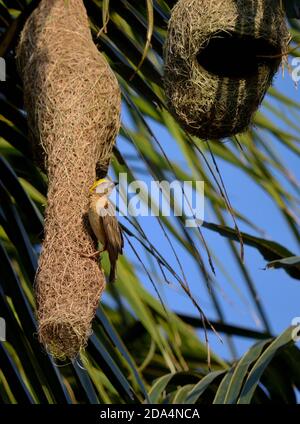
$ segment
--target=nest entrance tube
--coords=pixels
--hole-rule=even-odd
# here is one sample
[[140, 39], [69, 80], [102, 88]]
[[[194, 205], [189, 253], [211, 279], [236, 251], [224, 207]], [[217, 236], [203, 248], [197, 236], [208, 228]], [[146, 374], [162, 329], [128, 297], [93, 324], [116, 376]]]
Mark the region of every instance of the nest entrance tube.
[[45, 234], [36, 277], [36, 295], [39, 338], [49, 353], [60, 358], [74, 358], [86, 344], [91, 331], [91, 325], [101, 295], [105, 287], [105, 277], [96, 259], [89, 259], [97, 247], [88, 226], [89, 189], [96, 179], [96, 169], [106, 176], [115, 139], [120, 127], [120, 109], [121, 103], [120, 90], [115, 76], [105, 59], [98, 51], [92, 39], [87, 14], [82, 0], [42, 0], [24, 25], [17, 51], [17, 65], [23, 81], [25, 106], [28, 114], [29, 134], [35, 153], [47, 173], [49, 182], [45, 218]]
[[197, 57], [198, 63], [208, 72], [216, 75], [221, 78], [246, 79], [257, 75], [260, 66], [267, 65], [275, 68], [281, 60], [281, 50], [277, 47], [273, 45], [267, 40], [260, 38], [256, 38], [252, 36], [242, 36], [238, 34], [222, 31], [212, 36], [205, 48], [201, 49]]
[[289, 36], [284, 13], [278, 0], [179, 0], [172, 11], [164, 51], [164, 86], [169, 109], [181, 125], [190, 133], [204, 139], [216, 139], [234, 135], [247, 129], [251, 123], [253, 115], [261, 103], [277, 71], [283, 57], [288, 48]]

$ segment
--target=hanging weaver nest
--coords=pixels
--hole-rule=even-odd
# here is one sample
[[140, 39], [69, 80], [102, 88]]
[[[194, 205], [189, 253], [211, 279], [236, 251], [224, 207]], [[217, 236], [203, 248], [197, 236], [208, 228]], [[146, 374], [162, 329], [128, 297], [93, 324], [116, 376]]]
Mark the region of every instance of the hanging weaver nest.
[[168, 34], [164, 50], [165, 64], [164, 84], [170, 110], [185, 129], [192, 134], [205, 139], [227, 137], [243, 131], [251, 124], [251, 119], [264, 97], [287, 49], [289, 37], [284, 15], [279, 0], [179, 0], [173, 10], [169, 24]]
[[39, 327], [39, 338], [49, 352], [56, 357], [74, 358], [85, 345], [91, 332], [91, 324], [102, 292], [105, 286], [105, 278], [96, 261], [81, 256], [95, 253], [95, 245], [88, 230], [85, 216], [88, 209], [88, 198], [89, 188], [96, 179], [96, 168], [103, 176], [107, 172], [115, 139], [120, 126], [120, 92], [115, 76], [103, 57], [98, 51], [92, 40], [86, 11], [81, 0], [42, 0], [39, 6], [29, 18], [23, 30], [17, 52], [18, 69], [23, 80], [25, 105], [28, 115], [30, 136], [34, 149], [47, 172], [49, 181], [48, 198], [45, 222], [45, 236], [36, 279], [36, 291]]

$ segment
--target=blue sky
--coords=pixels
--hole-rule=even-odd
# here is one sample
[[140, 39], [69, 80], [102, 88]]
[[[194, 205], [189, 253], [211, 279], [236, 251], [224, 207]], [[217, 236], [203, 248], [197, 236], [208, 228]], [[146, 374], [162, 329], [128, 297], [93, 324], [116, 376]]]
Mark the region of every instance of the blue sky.
[[[299, 247], [289, 230], [280, 212], [270, 197], [243, 173], [224, 161], [218, 160], [218, 164], [228, 191], [231, 202], [234, 207], [266, 231], [267, 237], [284, 245], [296, 254], [299, 254]], [[272, 332], [276, 334], [282, 331], [291, 324], [292, 318], [300, 316], [299, 293], [300, 289], [299, 282], [289, 277], [283, 270], [264, 270], [266, 262], [256, 249], [245, 247], [245, 263], [255, 284], [258, 295], [263, 304], [271, 326]], [[226, 279], [217, 267], [216, 286], [217, 297], [222, 306], [227, 323], [258, 329], [263, 329], [262, 324], [259, 320], [244, 280], [229, 250], [228, 245], [222, 237], [204, 229], [203, 233], [214, 254], [225, 264], [230, 277]], [[211, 319], [218, 319], [195, 261], [184, 252], [178, 244], [172, 240], [186, 272], [186, 276], [192, 291], [207, 315]], [[162, 294], [167, 305], [174, 311], [197, 316], [197, 312], [189, 300], [176, 285], [169, 287], [163, 282], [158, 284], [159, 289]], [[156, 219], [152, 217], [142, 217], [140, 222], [153, 243], [163, 254], [179, 273], [178, 265], [167, 241], [157, 223]], [[263, 137], [284, 161], [287, 167], [296, 177], [300, 182], [300, 174], [299, 159], [269, 135], [264, 133]], [[150, 122], [152, 128], [170, 158], [180, 164], [186, 165], [183, 158], [175, 143], [164, 128], [155, 123]], [[274, 86], [281, 92], [294, 99], [299, 101], [299, 93], [287, 72], [285, 77], [278, 73]], [[220, 355], [229, 359], [230, 354], [226, 344], [221, 344], [215, 336], [211, 334], [210, 341], [213, 350]], [[239, 356], [255, 341], [235, 338], [236, 349]], [[117, 145], [124, 155], [136, 154], [127, 142], [120, 137]], [[141, 280], [149, 291], [155, 295], [155, 291], [145, 275], [140, 272]], [[138, 262], [126, 244], [126, 254], [134, 263]], [[217, 222], [206, 208], [205, 213], [205, 220]], [[139, 168], [143, 169], [143, 163], [138, 159], [131, 162]], [[125, 110], [123, 117], [126, 123], [131, 124]], [[241, 225], [240, 229], [249, 232], [249, 228]], [[145, 257], [145, 263], [151, 270], [151, 265]], [[149, 176], [140, 176], [149, 182]], [[272, 117], [275, 123], [279, 123]]]

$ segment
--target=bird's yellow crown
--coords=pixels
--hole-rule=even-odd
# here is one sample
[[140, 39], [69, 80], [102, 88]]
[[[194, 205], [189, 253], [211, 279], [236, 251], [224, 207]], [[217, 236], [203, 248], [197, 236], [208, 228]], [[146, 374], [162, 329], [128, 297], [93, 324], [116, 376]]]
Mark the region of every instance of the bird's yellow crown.
[[105, 182], [107, 182], [109, 181], [105, 178], [101, 179], [100, 179], [94, 182], [92, 186], [91, 186], [89, 190], [91, 193], [101, 184]]

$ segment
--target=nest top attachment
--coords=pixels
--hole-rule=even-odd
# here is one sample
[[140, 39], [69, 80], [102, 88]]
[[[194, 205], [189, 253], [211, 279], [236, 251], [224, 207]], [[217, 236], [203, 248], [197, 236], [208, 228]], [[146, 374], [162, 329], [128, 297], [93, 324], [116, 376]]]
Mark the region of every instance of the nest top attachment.
[[165, 90], [169, 107], [174, 116], [189, 133], [205, 139], [223, 138], [244, 131], [250, 125], [252, 117], [262, 101], [266, 92], [269, 87], [287, 49], [290, 38], [283, 11], [278, 0], [179, 0], [172, 12], [168, 30], [168, 34], [164, 49], [165, 68], [164, 77]]

